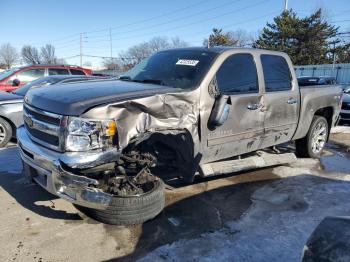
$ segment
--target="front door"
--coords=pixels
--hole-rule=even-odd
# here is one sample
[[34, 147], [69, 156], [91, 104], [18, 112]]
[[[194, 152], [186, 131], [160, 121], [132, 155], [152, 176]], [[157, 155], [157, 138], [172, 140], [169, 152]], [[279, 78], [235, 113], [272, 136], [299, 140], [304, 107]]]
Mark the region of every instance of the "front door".
[[228, 119], [221, 125], [207, 132], [206, 157], [206, 162], [213, 161], [237, 155], [255, 150], [259, 148], [264, 132], [263, 126], [264, 114], [261, 110], [262, 102], [262, 95], [259, 89], [257, 69], [254, 57], [248, 53], [234, 54], [226, 58], [215, 75], [217, 86], [221, 95], [228, 95], [227, 103], [230, 109]]

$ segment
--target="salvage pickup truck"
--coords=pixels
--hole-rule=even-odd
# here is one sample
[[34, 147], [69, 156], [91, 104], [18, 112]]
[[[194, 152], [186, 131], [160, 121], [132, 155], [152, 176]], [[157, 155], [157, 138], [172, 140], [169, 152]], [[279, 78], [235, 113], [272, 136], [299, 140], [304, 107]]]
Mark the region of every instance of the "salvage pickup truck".
[[172, 175], [191, 183], [196, 175], [209, 176], [208, 165], [291, 141], [295, 142], [296, 152], [299, 157], [319, 157], [327, 141], [330, 129], [337, 123], [341, 102], [341, 89], [333, 86], [321, 88], [299, 88], [290, 58], [285, 53], [255, 49], [213, 48], [186, 48], [161, 51], [143, 61], [117, 80], [73, 84], [56, 88], [39, 88], [28, 93], [25, 98], [24, 111], [24, 125], [17, 130], [18, 142], [26, 176], [50, 192], [75, 204], [79, 209], [100, 221], [113, 224], [132, 224], [141, 223], [156, 216], [164, 207], [164, 178]]

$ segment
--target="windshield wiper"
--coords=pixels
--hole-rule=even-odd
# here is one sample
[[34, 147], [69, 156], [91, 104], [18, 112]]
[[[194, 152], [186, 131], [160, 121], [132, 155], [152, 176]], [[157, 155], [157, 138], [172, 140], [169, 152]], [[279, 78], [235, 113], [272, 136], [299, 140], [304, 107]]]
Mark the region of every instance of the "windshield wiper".
[[132, 80], [130, 76], [122, 76], [117, 80], [126, 81], [141, 83], [147, 83], [161, 85], [165, 85], [163, 81], [162, 80], [154, 79], [143, 79], [141, 80], [133, 79]]
[[141, 80], [134, 80], [132, 81], [143, 83], [147, 83], [161, 85], [165, 85], [163, 81], [162, 80], [154, 79], [145, 79]]
[[132, 81], [130, 76], [122, 76], [118, 78], [118, 80], [125, 81]]

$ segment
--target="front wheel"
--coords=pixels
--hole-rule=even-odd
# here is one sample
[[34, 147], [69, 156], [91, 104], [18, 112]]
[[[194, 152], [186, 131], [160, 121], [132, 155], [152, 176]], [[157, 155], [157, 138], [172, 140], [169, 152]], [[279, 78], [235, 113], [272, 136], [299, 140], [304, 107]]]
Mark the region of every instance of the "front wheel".
[[4, 119], [0, 117], [0, 148], [3, 147], [5, 147], [10, 140], [12, 136], [12, 128], [9, 122], [8, 122]]
[[298, 157], [315, 158], [319, 158], [323, 150], [328, 137], [329, 131], [329, 126], [327, 121], [324, 117], [320, 116], [314, 116], [307, 135], [303, 138], [299, 139], [295, 141], [296, 149], [296, 153]]
[[76, 207], [81, 211], [94, 219], [103, 223], [117, 225], [131, 225], [140, 224], [154, 218], [161, 213], [165, 205], [165, 197], [164, 193], [165, 187], [164, 183], [160, 178], [151, 183], [147, 191], [140, 195], [118, 196], [113, 196], [109, 206], [104, 210], [100, 210], [77, 206]]

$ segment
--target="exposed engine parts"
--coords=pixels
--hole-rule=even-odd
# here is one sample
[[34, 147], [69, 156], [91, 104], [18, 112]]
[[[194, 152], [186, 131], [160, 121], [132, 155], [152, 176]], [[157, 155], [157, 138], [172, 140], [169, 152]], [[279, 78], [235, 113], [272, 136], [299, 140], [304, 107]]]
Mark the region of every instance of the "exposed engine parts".
[[128, 196], [133, 195], [138, 196], [150, 191], [154, 185], [154, 181], [159, 180], [151, 173], [150, 168], [154, 165], [156, 160], [151, 154], [147, 153], [141, 153], [137, 151], [132, 151], [122, 155], [116, 164], [114, 174], [108, 173], [104, 174], [103, 181], [104, 179], [104, 186], [103, 190], [108, 193], [115, 195], [122, 196]]

